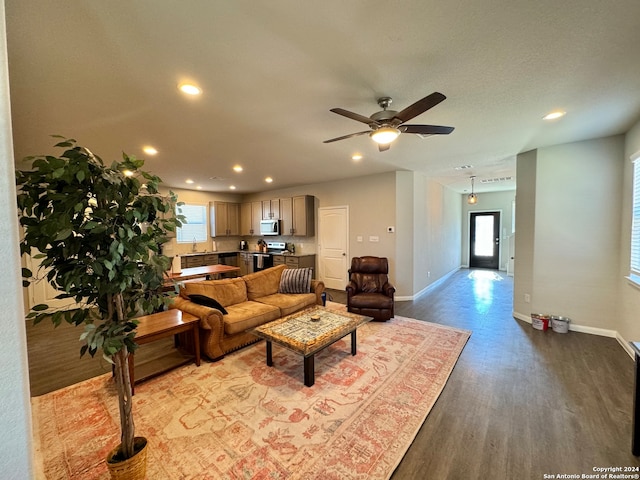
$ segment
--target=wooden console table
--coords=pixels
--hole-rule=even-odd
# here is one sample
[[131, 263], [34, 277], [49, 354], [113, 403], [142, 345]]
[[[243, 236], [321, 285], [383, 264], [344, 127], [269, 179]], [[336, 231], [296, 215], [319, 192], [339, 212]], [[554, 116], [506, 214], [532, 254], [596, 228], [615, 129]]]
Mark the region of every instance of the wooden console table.
[[[170, 310], [139, 317], [135, 319], [139, 322], [134, 340], [139, 345], [146, 344], [184, 332], [191, 331], [193, 336], [195, 359], [196, 366], [200, 366], [201, 360], [200, 353], [199, 330], [199, 318], [188, 313], [185, 313], [177, 309]], [[134, 374], [134, 355], [130, 353], [129, 358], [129, 370], [132, 387], [132, 394], [134, 394], [135, 377]], [[140, 381], [155, 376], [168, 370], [167, 369], [156, 372], [138, 381]], [[188, 359], [181, 363], [173, 365], [169, 368], [179, 366], [192, 360]]]

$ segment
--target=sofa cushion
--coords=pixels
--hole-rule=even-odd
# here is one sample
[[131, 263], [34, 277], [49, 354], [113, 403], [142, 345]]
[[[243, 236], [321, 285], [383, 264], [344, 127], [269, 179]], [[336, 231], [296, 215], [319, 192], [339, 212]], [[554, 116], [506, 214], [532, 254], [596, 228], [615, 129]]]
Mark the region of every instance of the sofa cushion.
[[218, 309], [223, 313], [223, 315], [228, 313], [226, 309], [215, 299], [203, 295], [193, 294], [189, 296], [189, 300], [200, 305], [202, 305]]
[[183, 287], [181, 287], [180, 294], [183, 298], [189, 299], [190, 295], [202, 295], [217, 300], [224, 308], [234, 304], [241, 303], [247, 300], [247, 291], [245, 283], [241, 277], [236, 278], [217, 280], [209, 280], [198, 282], [185, 283]]
[[293, 294], [309, 293], [310, 289], [312, 272], [312, 268], [287, 268], [282, 273], [278, 293]]
[[277, 293], [256, 299], [256, 301], [262, 303], [278, 307], [281, 313], [281, 316], [285, 316], [308, 307], [316, 305], [316, 297], [315, 293], [293, 294], [287, 294]]
[[273, 294], [278, 292], [282, 272], [286, 269], [286, 265], [278, 265], [278, 266], [270, 268], [241, 277], [246, 284], [247, 294], [248, 299], [251, 300]]
[[225, 334], [230, 335], [244, 332], [249, 329], [254, 328], [263, 324], [274, 320], [280, 318], [280, 309], [271, 305], [251, 301], [247, 301], [237, 304], [231, 305], [227, 308], [228, 314], [224, 316], [224, 326]]

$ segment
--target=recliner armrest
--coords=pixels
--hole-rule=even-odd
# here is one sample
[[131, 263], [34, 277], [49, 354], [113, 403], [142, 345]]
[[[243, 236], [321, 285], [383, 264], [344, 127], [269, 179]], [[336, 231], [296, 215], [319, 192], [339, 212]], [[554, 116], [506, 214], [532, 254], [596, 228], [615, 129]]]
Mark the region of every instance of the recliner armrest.
[[385, 283], [382, 288], [382, 292], [387, 296], [393, 298], [395, 291], [395, 287], [389, 283]]

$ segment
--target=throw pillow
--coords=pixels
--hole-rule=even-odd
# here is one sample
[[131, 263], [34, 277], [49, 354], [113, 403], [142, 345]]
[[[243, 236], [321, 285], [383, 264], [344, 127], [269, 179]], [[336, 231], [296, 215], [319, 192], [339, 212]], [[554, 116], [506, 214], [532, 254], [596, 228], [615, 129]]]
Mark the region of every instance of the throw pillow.
[[312, 270], [311, 268], [304, 268], [290, 269], [288, 268], [283, 270], [279, 287], [279, 292], [282, 293], [296, 294], [303, 293], [310, 293]]
[[219, 310], [224, 315], [228, 313], [224, 307], [216, 300], [212, 298], [203, 295], [193, 294], [189, 296], [189, 300], [197, 304], [214, 308]]

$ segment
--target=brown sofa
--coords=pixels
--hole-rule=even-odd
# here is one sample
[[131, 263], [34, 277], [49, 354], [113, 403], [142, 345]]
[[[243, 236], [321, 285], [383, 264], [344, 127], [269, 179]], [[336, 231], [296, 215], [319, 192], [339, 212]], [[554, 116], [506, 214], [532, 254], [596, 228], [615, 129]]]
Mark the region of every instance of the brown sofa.
[[[202, 354], [213, 360], [219, 359], [229, 352], [258, 341], [258, 337], [246, 332], [247, 330], [311, 306], [323, 304], [321, 296], [324, 289], [324, 282], [312, 280], [309, 293], [286, 294], [279, 292], [280, 280], [286, 265], [278, 266], [236, 278], [185, 283], [180, 289], [180, 293], [173, 301], [169, 308], [176, 308], [200, 317], [200, 341]], [[188, 298], [193, 295], [200, 295], [214, 299], [227, 311], [226, 315], [219, 309], [195, 303]]]

